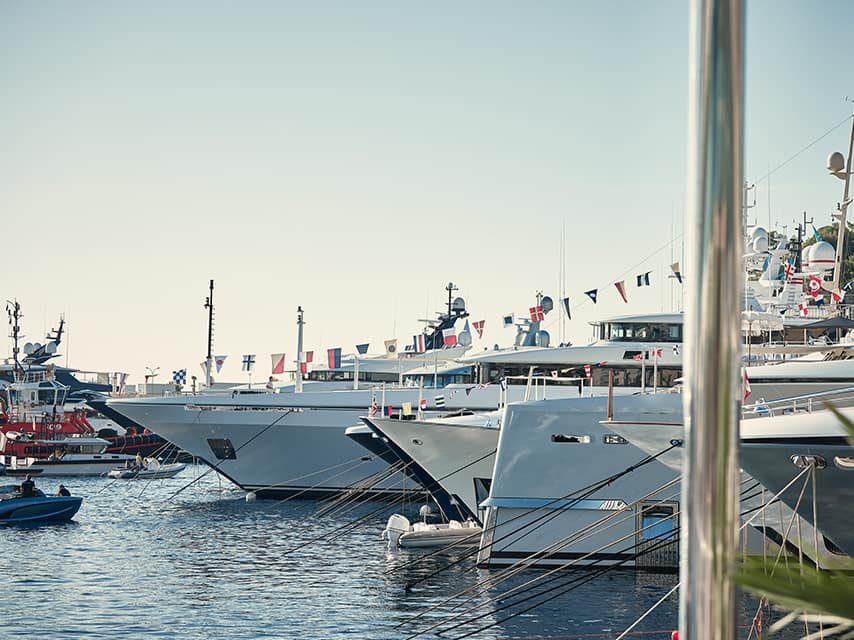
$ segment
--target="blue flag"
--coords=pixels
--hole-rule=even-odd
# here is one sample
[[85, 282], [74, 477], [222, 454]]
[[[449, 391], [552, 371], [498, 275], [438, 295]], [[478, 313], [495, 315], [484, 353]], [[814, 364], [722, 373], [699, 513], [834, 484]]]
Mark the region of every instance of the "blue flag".
[[356, 349], [358, 353], [358, 354], [363, 355], [367, 353], [369, 347], [369, 343], [366, 343], [362, 344], [356, 345]]
[[812, 225], [814, 235], [816, 242], [820, 242], [823, 240], [816, 228], [815, 225]]
[[597, 301], [598, 289], [594, 289], [584, 292], [593, 302], [595, 304]]

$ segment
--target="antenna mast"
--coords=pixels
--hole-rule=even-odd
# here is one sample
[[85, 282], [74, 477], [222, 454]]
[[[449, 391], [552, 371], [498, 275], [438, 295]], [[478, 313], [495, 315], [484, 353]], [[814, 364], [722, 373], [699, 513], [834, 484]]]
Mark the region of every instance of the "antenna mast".
[[213, 331], [214, 305], [213, 301], [214, 285], [214, 280], [211, 278], [209, 287], [210, 291], [209, 295], [206, 299], [204, 306], [208, 311], [208, 329], [207, 352], [205, 363], [205, 382], [207, 387], [212, 387], [212, 377], [211, 373], [212, 365]]
[[458, 291], [458, 287], [451, 282], [449, 282], [445, 289], [448, 293], [448, 318], [450, 319], [452, 316], [452, 294], [454, 291]]
[[[847, 160], [847, 166], [844, 171], [835, 170], [835, 167], [827, 166], [832, 174], [844, 181], [843, 200], [837, 205], [838, 213], [832, 214], [839, 222], [836, 253], [831, 290], [837, 290], [840, 284], [844, 250], [848, 208], [851, 203], [850, 190], [850, 184], [852, 172], [852, 153], [854, 153], [854, 115], [852, 115], [852, 127]], [[846, 101], [853, 102], [854, 101], [846, 97]]]
[[7, 312], [9, 316], [9, 322], [12, 326], [10, 336], [13, 342], [13, 357], [16, 375], [21, 368], [18, 356], [19, 352], [19, 338], [22, 337], [20, 333], [19, 319], [21, 318], [20, 307], [19, 301], [7, 301]]

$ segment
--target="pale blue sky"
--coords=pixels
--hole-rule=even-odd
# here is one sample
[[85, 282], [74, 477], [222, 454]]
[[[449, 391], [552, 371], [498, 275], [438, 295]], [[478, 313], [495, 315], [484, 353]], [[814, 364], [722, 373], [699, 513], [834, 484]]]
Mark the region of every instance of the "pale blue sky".
[[[567, 293], [575, 306], [568, 337], [587, 340], [590, 320], [613, 314], [670, 310], [672, 286], [663, 283], [671, 249], [651, 255], [681, 232], [685, 189], [688, 10], [687, 2], [321, 2], [4, 2], [0, 0], [0, 206], [6, 250], [3, 296], [22, 301], [28, 339], [38, 339], [63, 311], [69, 322], [69, 365], [124, 370], [140, 381], [146, 365], [197, 372], [206, 344], [204, 301], [209, 278], [217, 280], [216, 353], [231, 354], [223, 376], [239, 379], [239, 355], [256, 352], [264, 374], [270, 352], [295, 353], [295, 309], [306, 308], [306, 348], [318, 350], [369, 341], [377, 352], [388, 337], [410, 340], [426, 310], [437, 310], [447, 281], [458, 283], [475, 319], [486, 319], [486, 344], [510, 342], [513, 332], [499, 328], [502, 313], [526, 310], [538, 288], [558, 299], [561, 224], [566, 223]], [[748, 8], [747, 177], [753, 181], [851, 114], [850, 33], [854, 2], [751, 2]], [[789, 222], [806, 209], [825, 225], [842, 187], [822, 169], [829, 150], [845, 150], [847, 124], [771, 177], [771, 218]], [[759, 186], [757, 210], [764, 224], [769, 217], [767, 181]], [[626, 276], [631, 304], [622, 304], [610, 282]], [[633, 274], [653, 269], [653, 288], [636, 290]], [[604, 285], [598, 306], [583, 302], [583, 290]], [[556, 343], [560, 333], [555, 317], [550, 328]]]

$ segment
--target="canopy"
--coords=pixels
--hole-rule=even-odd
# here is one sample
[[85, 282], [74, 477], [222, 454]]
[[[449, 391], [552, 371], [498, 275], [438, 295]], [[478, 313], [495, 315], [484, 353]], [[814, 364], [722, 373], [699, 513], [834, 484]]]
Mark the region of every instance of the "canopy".
[[808, 329], [827, 329], [831, 328], [840, 329], [854, 329], [854, 320], [849, 319], [842, 316], [837, 316], [823, 319], [809, 324], [802, 325], [797, 328]]

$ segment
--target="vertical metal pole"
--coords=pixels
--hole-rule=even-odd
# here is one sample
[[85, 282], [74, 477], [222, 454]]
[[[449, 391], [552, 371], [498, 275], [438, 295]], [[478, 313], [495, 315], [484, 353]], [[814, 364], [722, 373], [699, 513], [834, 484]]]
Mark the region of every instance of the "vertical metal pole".
[[301, 366], [303, 359], [303, 337], [304, 313], [300, 305], [298, 308], [298, 321], [297, 319], [298, 328], [297, 362], [295, 382], [295, 392], [301, 393], [303, 389], [302, 367]]
[[735, 640], [735, 587], [731, 579], [736, 557], [738, 513], [737, 492], [737, 457], [740, 368], [739, 313], [742, 289], [741, 264], [741, 198], [743, 146], [743, 31], [744, 11], [743, 0], [693, 0], [692, 6], [689, 204], [690, 215], [685, 228], [689, 235], [689, 272], [692, 284], [686, 315], [685, 366], [686, 461], [682, 485], [682, 509], [680, 619], [681, 639]]
[[833, 291], [838, 289], [841, 281], [841, 273], [844, 256], [847, 216], [847, 212], [849, 204], [849, 197], [852, 168], [852, 153], [854, 153], [854, 117], [852, 117], [852, 128], [847, 159], [847, 165], [845, 171], [843, 198], [839, 208], [840, 213], [839, 222], [837, 244], [833, 277], [830, 285]]

